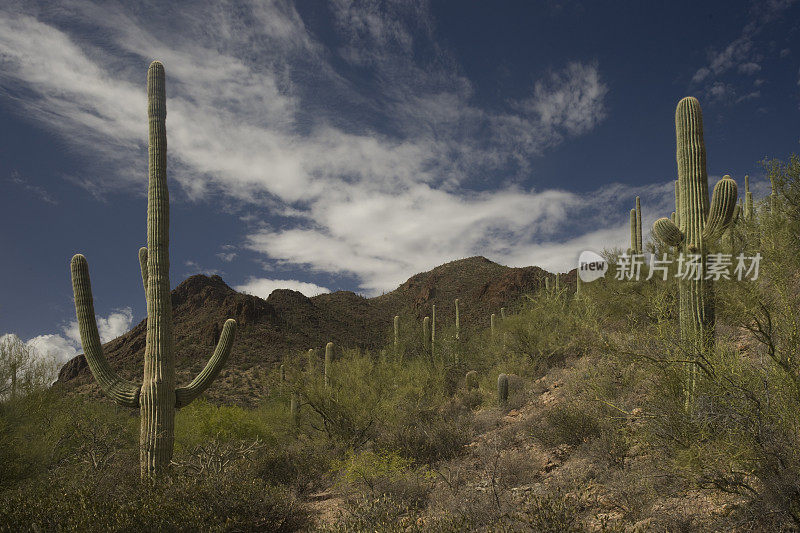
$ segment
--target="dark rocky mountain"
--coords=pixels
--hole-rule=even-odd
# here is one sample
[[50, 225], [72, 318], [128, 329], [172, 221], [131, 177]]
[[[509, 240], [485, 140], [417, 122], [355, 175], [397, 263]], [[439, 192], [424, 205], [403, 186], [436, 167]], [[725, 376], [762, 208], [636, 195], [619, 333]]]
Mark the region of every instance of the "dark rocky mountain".
[[[535, 293], [544, 283], [545, 271], [537, 267], [510, 268], [481, 257], [472, 257], [443, 264], [429, 271], [415, 275], [391, 292], [374, 298], [365, 298], [346, 290], [308, 298], [299, 292], [285, 289], [275, 290], [266, 300], [234, 291], [218, 276], [195, 275], [187, 279], [172, 291], [177, 376], [178, 384], [186, 383], [201, 370], [212, 353], [225, 319], [235, 318], [239, 326], [233, 350], [227, 366], [206, 394], [211, 400], [249, 404], [264, 391], [264, 376], [287, 355], [315, 348], [321, 353], [326, 343], [332, 340], [337, 347], [376, 350], [384, 346], [391, 339], [393, 315], [400, 315], [418, 320], [430, 314], [431, 304], [437, 305], [437, 326], [454, 323], [454, 299], [459, 298], [462, 329], [467, 332], [488, 327], [490, 313], [499, 313], [500, 306], [512, 310], [526, 293]], [[146, 330], [146, 318], [127, 333], [105, 344], [104, 351], [109, 362], [123, 377], [137, 381], [141, 379]], [[58, 384], [69, 390], [97, 397], [101, 396], [82, 353], [67, 363], [60, 371]], [[563, 277], [566, 284], [574, 283], [575, 270]]]

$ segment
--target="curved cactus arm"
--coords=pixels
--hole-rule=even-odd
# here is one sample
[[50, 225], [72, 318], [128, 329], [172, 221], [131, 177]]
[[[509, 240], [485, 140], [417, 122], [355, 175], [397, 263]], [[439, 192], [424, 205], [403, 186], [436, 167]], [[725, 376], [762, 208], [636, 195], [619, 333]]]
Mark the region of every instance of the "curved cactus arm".
[[684, 236], [680, 229], [670, 219], [664, 218], [660, 218], [654, 223], [652, 233], [658, 240], [669, 246], [678, 246], [683, 241]]
[[714, 187], [709, 213], [703, 231], [703, 238], [706, 239], [721, 235], [730, 224], [733, 219], [733, 215], [737, 200], [738, 191], [736, 182], [726, 174]]
[[141, 247], [138, 253], [139, 257], [140, 267], [145, 295], [147, 294], [147, 284], [148, 276], [147, 263], [148, 251], [146, 247]]
[[71, 261], [71, 272], [77, 319], [83, 348], [88, 365], [93, 375], [103, 391], [118, 404], [135, 408], [139, 407], [140, 386], [122, 378], [111, 368], [104, 356], [96, 322], [87, 260], [82, 254], [76, 254]]
[[184, 387], [177, 388], [175, 392], [176, 396], [176, 408], [184, 407], [190, 403], [204, 391], [214, 380], [227, 361], [234, 341], [236, 330], [236, 321], [233, 319], [228, 319], [225, 323], [214, 353], [205, 367], [191, 383]]

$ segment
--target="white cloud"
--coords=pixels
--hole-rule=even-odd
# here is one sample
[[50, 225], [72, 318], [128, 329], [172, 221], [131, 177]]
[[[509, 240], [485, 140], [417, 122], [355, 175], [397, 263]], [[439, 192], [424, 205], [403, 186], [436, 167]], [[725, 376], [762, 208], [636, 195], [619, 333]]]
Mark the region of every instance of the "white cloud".
[[234, 286], [235, 290], [265, 299], [276, 289], [288, 289], [300, 292], [308, 297], [331, 292], [330, 289], [311, 283], [294, 280], [279, 280], [271, 279], [250, 277], [245, 284]]
[[[18, 110], [62, 135], [76, 149], [90, 148], [96, 171], [74, 181], [102, 192], [129, 187], [143, 195], [146, 129], [144, 71], [152, 57], [166, 64], [170, 173], [190, 200], [222, 195], [248, 207], [247, 247], [283, 264], [303, 264], [329, 272], [356, 273], [367, 291], [387, 290], [413, 273], [448, 260], [478, 253], [503, 259], [523, 242], [533, 245], [579, 234], [568, 214], [587, 199], [565, 191], [524, 190], [510, 183], [528, 176], [532, 160], [549, 148], [593, 130], [606, 117], [606, 88], [598, 65], [572, 61], [534, 81], [528, 96], [491, 109], [481, 107], [455, 59], [435, 41], [435, 25], [425, 2], [388, 4], [379, 7], [342, 1], [330, 4], [343, 45], [334, 51], [319, 43], [290, 4], [249, 2], [234, 10], [229, 2], [205, 2], [191, 15], [167, 7], [148, 19], [123, 5], [101, 6], [82, 0], [70, 0], [63, 11], [36, 10], [25, 3], [0, 12], [1, 94], [25, 94], [17, 102]], [[283, 218], [278, 230], [261, 222], [260, 205]], [[357, 79], [332, 59], [334, 54], [363, 70]], [[77, 36], [76, 22], [101, 30]], [[190, 261], [185, 264], [194, 271], [221, 273]], [[224, 249], [217, 258], [232, 261], [236, 252]]]
[[[62, 328], [62, 334], [47, 334], [36, 336], [24, 342], [28, 346], [34, 349], [36, 355], [43, 360], [54, 360], [60, 366], [82, 352], [80, 336], [77, 321], [72, 321]], [[132, 311], [129, 307], [113, 311], [106, 317], [95, 316], [102, 344], [108, 342], [120, 336], [130, 330], [133, 318]], [[8, 337], [18, 338], [14, 333], [0, 335], [0, 342]]]

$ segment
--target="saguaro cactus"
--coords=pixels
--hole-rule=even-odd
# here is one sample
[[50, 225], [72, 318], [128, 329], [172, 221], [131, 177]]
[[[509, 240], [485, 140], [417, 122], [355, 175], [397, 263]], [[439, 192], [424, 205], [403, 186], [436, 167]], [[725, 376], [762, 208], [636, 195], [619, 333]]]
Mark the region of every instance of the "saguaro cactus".
[[324, 383], [325, 387], [328, 387], [330, 383], [331, 369], [331, 364], [333, 360], [333, 356], [334, 342], [328, 342], [325, 349], [324, 370]]
[[393, 322], [394, 328], [394, 346], [396, 350], [399, 344], [399, 323], [400, 317], [396, 315], [395, 314]]
[[497, 383], [498, 399], [499, 406], [503, 406], [507, 405], [509, 388], [508, 377], [506, 374], [499, 374]]
[[681, 222], [680, 215], [680, 191], [679, 180], [674, 180], [675, 194], [675, 220], [673, 221], [676, 225], [676, 226], [680, 227]]
[[292, 391], [290, 398], [290, 417], [292, 424], [297, 425], [299, 422], [299, 396], [296, 391]]
[[496, 324], [496, 314], [492, 313], [490, 317], [490, 331], [491, 337], [493, 340], [495, 336]]
[[[696, 254], [699, 260], [699, 279], [679, 280], [679, 292], [680, 308], [679, 316], [681, 336], [684, 346], [699, 358], [714, 342], [715, 315], [713, 282], [705, 279], [707, 267], [707, 243], [721, 234], [731, 222], [737, 198], [737, 185], [728, 175], [724, 176], [715, 186], [712, 199], [709, 205], [705, 147], [703, 139], [702, 112], [698, 101], [692, 97], [686, 97], [679, 102], [676, 111], [677, 164], [680, 187], [679, 227], [666, 218], [657, 219], [653, 227], [653, 234], [667, 245], [679, 247], [679, 253]], [[696, 365], [689, 362], [686, 402], [688, 409], [693, 401]]]
[[744, 213], [744, 220], [748, 221], [752, 220], [753, 216], [753, 198], [749, 188], [749, 175], [745, 175], [744, 181], [745, 183], [745, 190]]
[[636, 254], [642, 254], [643, 252], [642, 222], [641, 209], [640, 198], [641, 197], [637, 196], [635, 201], [636, 217]]
[[460, 325], [459, 304], [459, 300], [457, 297], [455, 300], [455, 339], [458, 340], [460, 339]]
[[473, 390], [478, 388], [478, 374], [475, 370], [471, 370], [466, 373], [465, 378], [465, 387], [467, 391]]
[[316, 354], [314, 349], [313, 348], [308, 350], [307, 354], [308, 362], [308, 368], [309, 372], [313, 372], [315, 370], [316, 364]]
[[173, 451], [175, 409], [187, 405], [210, 385], [228, 359], [235, 336], [236, 323], [232, 318], [226, 321], [214, 353], [206, 366], [190, 384], [176, 389], [172, 313], [169, 274], [169, 201], [166, 170], [166, 107], [164, 66], [155, 60], [149, 67], [147, 79], [149, 130], [149, 176], [147, 222], [147, 247], [139, 249], [139, 257], [147, 304], [147, 322], [143, 385], [139, 385], [121, 378], [110, 366], [103, 354], [96, 322], [87, 261], [83, 255], [77, 254], [71, 260], [72, 283], [81, 340], [88, 365], [98, 383], [105, 393], [120, 405], [140, 409], [140, 469], [143, 478], [150, 477], [165, 469], [170, 463]]
[[636, 234], [636, 210], [631, 208], [630, 213], [630, 243], [629, 254], [632, 255], [637, 253]]
[[423, 348], [426, 352], [430, 347], [430, 317], [426, 315], [423, 319]]

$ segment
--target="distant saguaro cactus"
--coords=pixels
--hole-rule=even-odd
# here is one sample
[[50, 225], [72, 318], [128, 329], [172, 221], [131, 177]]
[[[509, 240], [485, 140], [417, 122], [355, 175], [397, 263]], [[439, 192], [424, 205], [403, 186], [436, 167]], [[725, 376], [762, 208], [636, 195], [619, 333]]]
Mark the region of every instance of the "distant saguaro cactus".
[[493, 340], [495, 336], [496, 324], [496, 314], [492, 313], [490, 317], [490, 331], [491, 337]]
[[299, 396], [296, 391], [292, 391], [290, 398], [290, 416], [291, 422], [295, 425], [299, 424]]
[[313, 373], [316, 367], [316, 354], [314, 349], [313, 348], [308, 350], [307, 354], [308, 360], [308, 370]]
[[[706, 167], [706, 154], [703, 137], [702, 112], [698, 101], [692, 97], [686, 97], [679, 102], [676, 111], [677, 160], [680, 189], [680, 228], [666, 218], [657, 219], [653, 227], [653, 235], [666, 244], [679, 247], [681, 253], [696, 254], [699, 260], [699, 279], [679, 280], [679, 292], [680, 308], [679, 317], [681, 338], [686, 348], [699, 359], [714, 343], [715, 316], [713, 282], [706, 279], [707, 263], [707, 243], [721, 234], [731, 222], [737, 198], [737, 185], [727, 174], [716, 184], [710, 204], [708, 197], [708, 183]], [[690, 408], [693, 402], [696, 370], [696, 364], [689, 363], [686, 391], [686, 408]], [[694, 346], [690, 348], [690, 342], [695, 342]]]
[[508, 377], [506, 374], [499, 374], [497, 383], [498, 399], [499, 406], [503, 406], [507, 405], [508, 399], [509, 388]]
[[286, 380], [286, 376], [285, 367], [282, 363], [279, 368], [280, 372], [280, 378], [281, 382], [285, 382]]
[[228, 359], [235, 336], [236, 322], [232, 319], [226, 320], [214, 353], [206, 366], [188, 386], [175, 388], [175, 371], [172, 310], [169, 275], [169, 203], [166, 168], [166, 103], [164, 66], [158, 61], [153, 61], [148, 69], [147, 86], [149, 129], [149, 175], [147, 221], [147, 247], [138, 251], [147, 304], [147, 319], [143, 385], [139, 385], [121, 378], [109, 365], [103, 353], [96, 322], [87, 261], [83, 255], [77, 254], [71, 260], [72, 285], [81, 340], [88, 366], [103, 391], [120, 405], [140, 409], [140, 470], [142, 478], [154, 477], [169, 466], [173, 453], [175, 409], [186, 406], [211, 384]]
[[745, 190], [744, 213], [744, 220], [748, 221], [752, 220], [753, 216], [753, 199], [752, 194], [749, 187], [749, 175], [745, 175], [744, 181], [745, 183]]
[[393, 322], [394, 328], [394, 346], [396, 350], [399, 344], [399, 323], [400, 317], [396, 315], [395, 314]]
[[575, 295], [576, 299], [581, 297], [582, 285], [582, 281], [580, 276], [580, 272], [576, 269], [576, 291]]
[[642, 220], [641, 209], [640, 198], [641, 197], [637, 196], [635, 201], [636, 217], [636, 254], [642, 254], [643, 252]]
[[545, 288], [546, 292], [550, 293], [550, 280], [549, 276], [545, 278]]
[[436, 308], [435, 304], [432, 304], [431, 323], [431, 334], [430, 347], [431, 355], [433, 358], [435, 351], [435, 334], [436, 318], [435, 320], [436, 314]]
[[500, 312], [501, 310], [501, 320], [504, 321], [505, 321], [506, 317], [506, 312], [505, 307], [501, 307]]
[[430, 347], [430, 317], [426, 315], [423, 319], [423, 347], [424, 351], [428, 351]]
[[457, 341], [460, 340], [460, 329], [459, 306], [459, 300], [457, 297], [455, 300], [455, 338]]
[[637, 253], [636, 240], [636, 210], [631, 208], [630, 213], [630, 243], [629, 254], [633, 255]]
[[465, 378], [465, 387], [467, 391], [470, 391], [478, 388], [478, 374], [475, 370], [471, 370], [466, 373]]
[[333, 361], [334, 353], [333, 355], [334, 343], [332, 342], [328, 342], [325, 349], [324, 370], [324, 384], [326, 388], [330, 385], [331, 369], [331, 365]]

